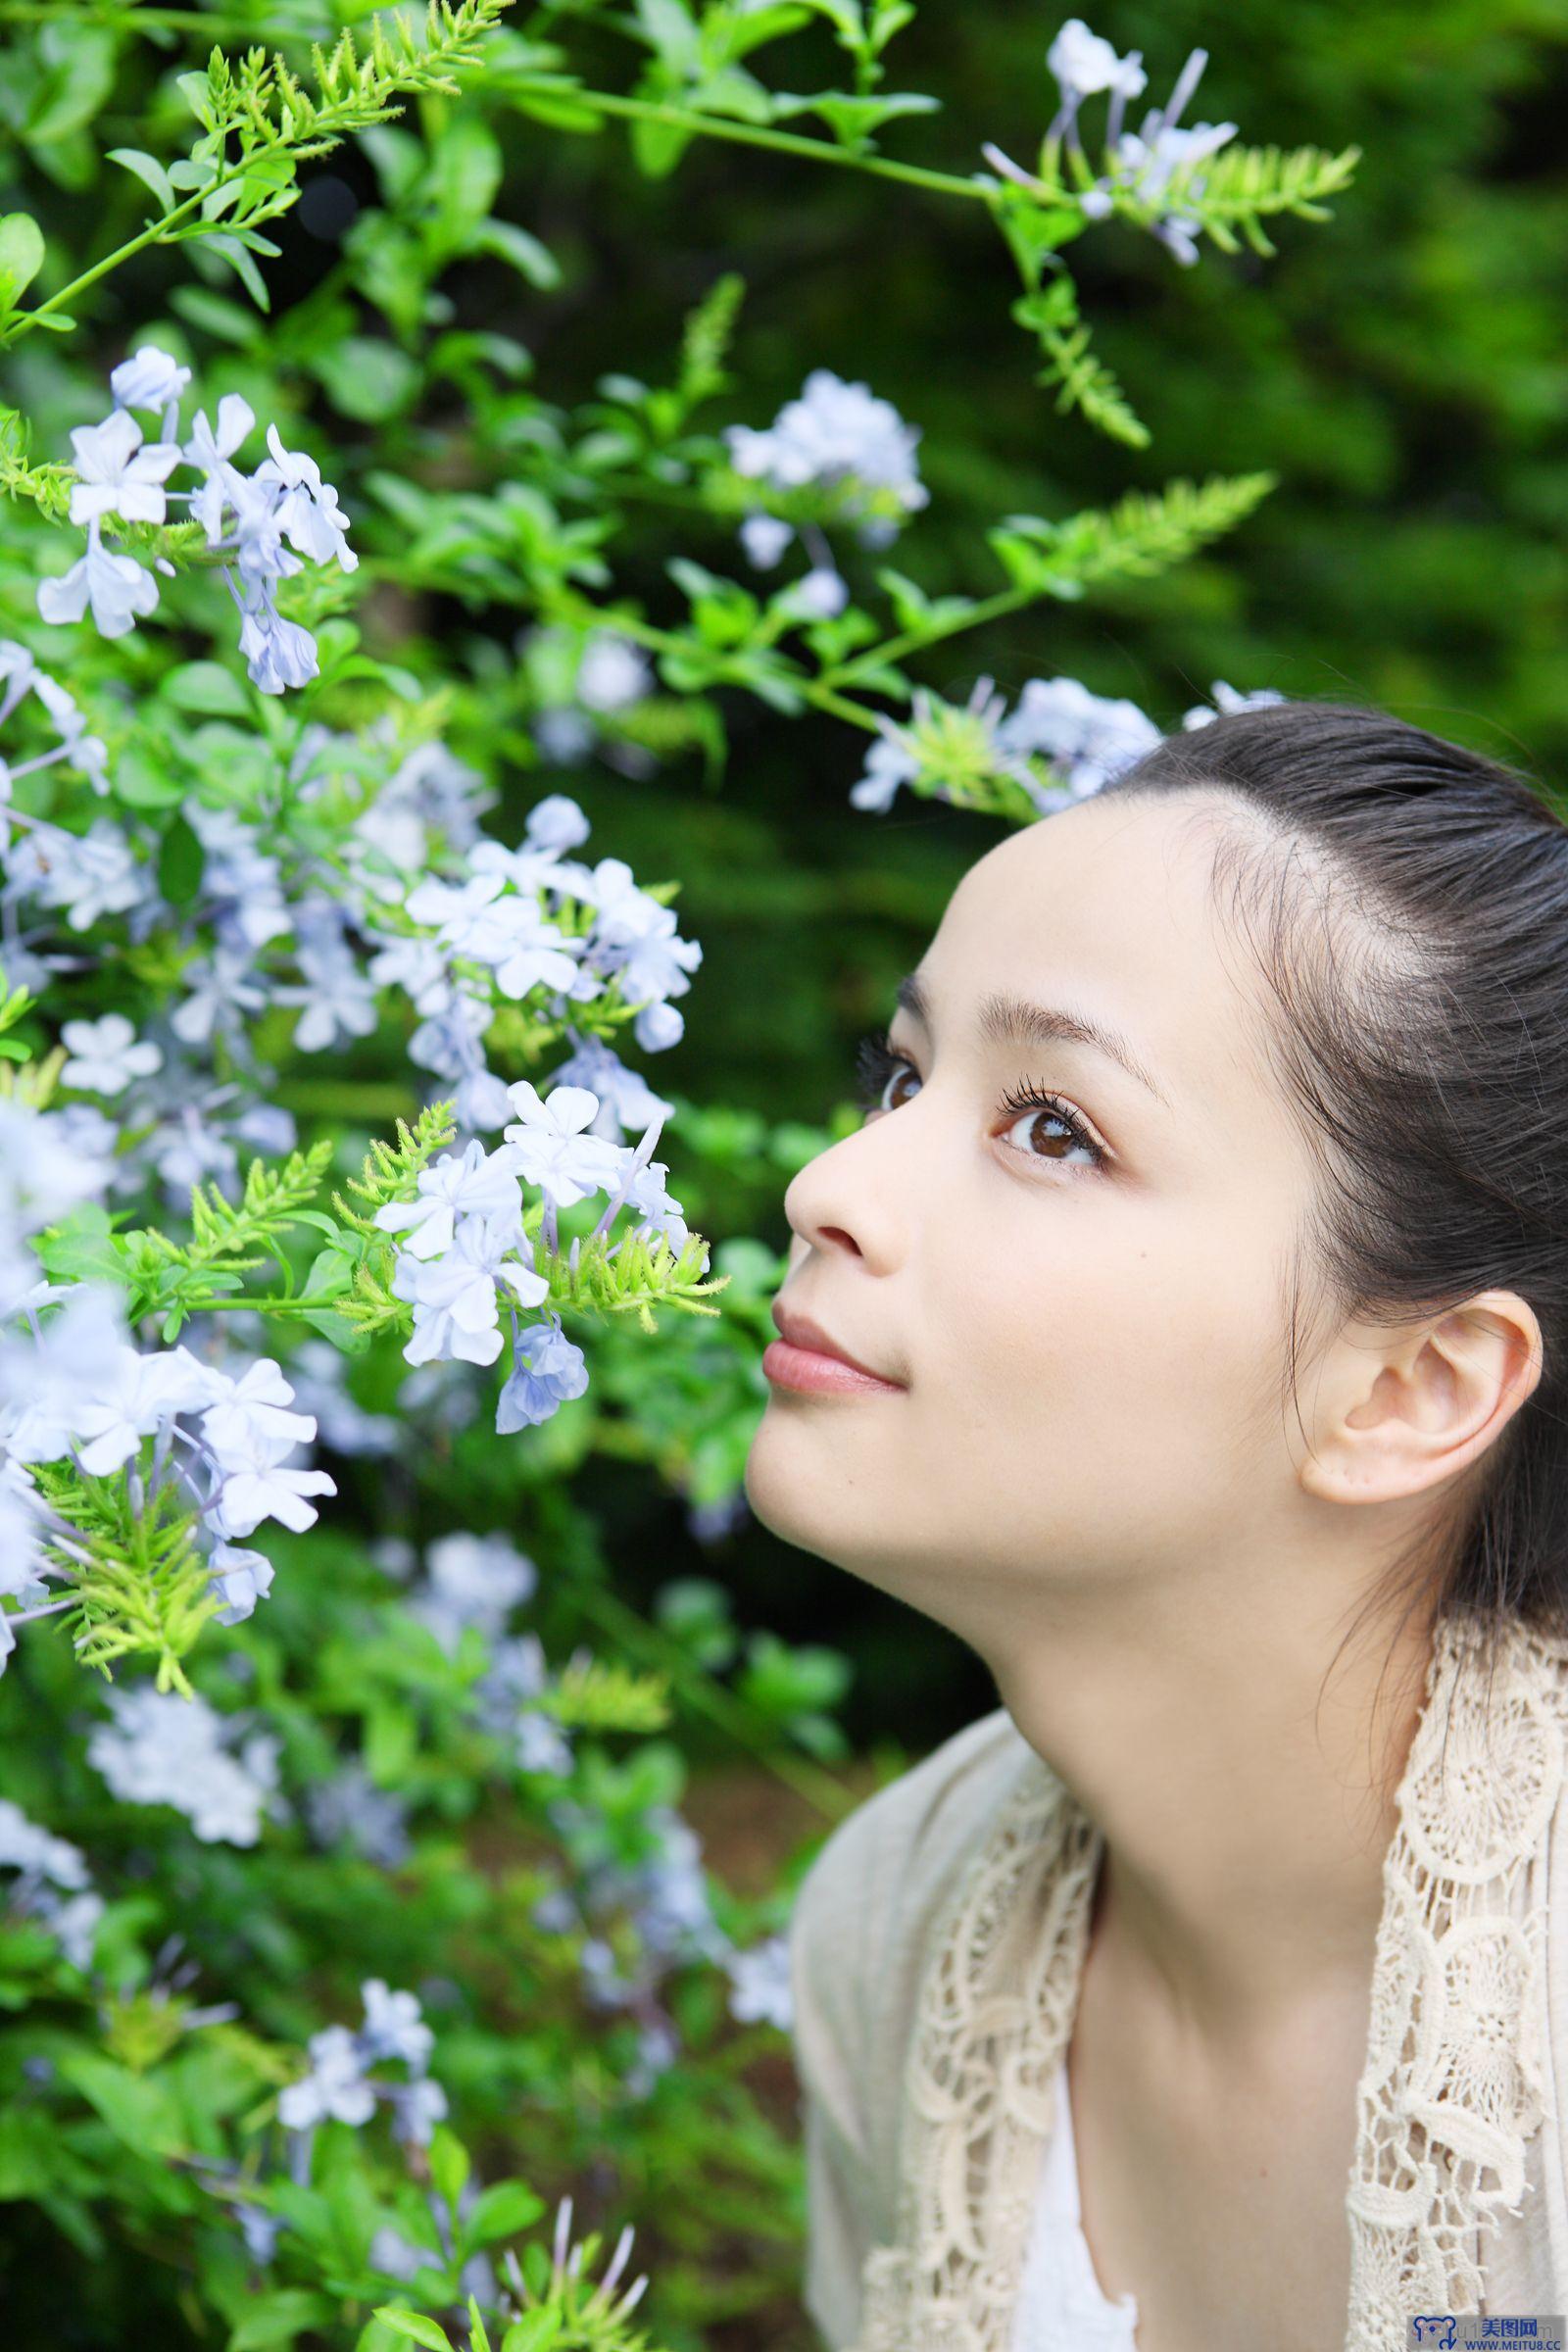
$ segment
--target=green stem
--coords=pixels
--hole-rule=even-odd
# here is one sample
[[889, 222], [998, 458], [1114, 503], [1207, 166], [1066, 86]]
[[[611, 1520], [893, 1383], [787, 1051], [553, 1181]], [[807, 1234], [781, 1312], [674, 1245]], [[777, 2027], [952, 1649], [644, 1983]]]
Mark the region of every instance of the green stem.
[[964, 613], [895, 636], [821, 673], [820, 684], [852, 682], [862, 669], [901, 660], [946, 638], [980, 625], [1040, 599], [1040, 590], [1018, 587], [1003, 591], [977, 603]]
[[[591, 617], [654, 650], [689, 657], [694, 649], [691, 642], [655, 625], [618, 612], [609, 616], [586, 603], [575, 602], [572, 608], [579, 618]], [[803, 674], [789, 676], [788, 684], [811, 705], [870, 732], [879, 732], [877, 713], [835, 693], [832, 689]], [[698, 650], [722, 673], [729, 665], [717, 650], [701, 646]], [[744, 686], [750, 683], [741, 671], [734, 682]]]
[[213, 191], [238, 175], [242, 167], [237, 165], [220, 172], [209, 185], [197, 191], [134, 238], [119, 248], [43, 302], [26, 311], [15, 314], [0, 333], [0, 347], [9, 347], [44, 316], [55, 311], [147, 246], [162, 240], [171, 226], [193, 213]]
[[583, 1583], [574, 1593], [589, 1614], [628, 1648], [669, 1673], [691, 1702], [825, 1817], [837, 1822], [859, 1800], [830, 1774], [804, 1759], [763, 1746], [756, 1734], [754, 1713], [691, 1659], [681, 1646], [598, 1584]]
[[857, 153], [829, 142], [717, 117], [664, 103], [574, 87], [566, 94], [596, 111], [791, 154], [808, 161], [841, 166], [938, 192], [993, 204], [997, 189], [958, 175]]
[[[270, 1295], [241, 1293], [207, 1297], [177, 1302], [187, 1314], [241, 1309], [252, 1310], [275, 1317], [300, 1315], [307, 1312], [341, 1311], [346, 1293], [317, 1296], [306, 1295], [291, 1299]], [[144, 1311], [150, 1314], [170, 1311], [154, 1305]]]

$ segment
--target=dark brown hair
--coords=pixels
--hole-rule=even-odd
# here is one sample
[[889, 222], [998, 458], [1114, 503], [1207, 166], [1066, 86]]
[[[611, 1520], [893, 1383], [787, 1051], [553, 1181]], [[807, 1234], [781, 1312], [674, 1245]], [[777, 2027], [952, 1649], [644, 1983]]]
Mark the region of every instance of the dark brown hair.
[[1524, 774], [1373, 709], [1295, 700], [1233, 713], [1169, 737], [1101, 791], [1121, 797], [1201, 789], [1238, 797], [1234, 822], [1219, 825], [1212, 872], [1216, 904], [1252, 947], [1272, 999], [1265, 1042], [1321, 1179], [1292, 1279], [1283, 1400], [1296, 1395], [1303, 1290], [1332, 1317], [1395, 1323], [1444, 1313], [1490, 1287], [1515, 1291], [1535, 1311], [1544, 1340], [1542, 1379], [1484, 1454], [1446, 1494], [1439, 1517], [1378, 1582], [1369, 1609], [1400, 1597], [1428, 1623], [1462, 1617], [1491, 1650], [1508, 1624], [1568, 1634], [1568, 825]]

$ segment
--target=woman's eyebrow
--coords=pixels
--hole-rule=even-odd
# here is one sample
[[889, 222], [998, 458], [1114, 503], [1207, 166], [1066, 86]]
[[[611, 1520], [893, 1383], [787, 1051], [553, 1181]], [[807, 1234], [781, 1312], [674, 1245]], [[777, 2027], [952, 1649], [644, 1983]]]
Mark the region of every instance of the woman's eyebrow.
[[[1168, 1099], [1119, 1031], [1065, 1008], [1045, 1006], [1004, 993], [991, 993], [980, 1000], [977, 1014], [977, 1032], [986, 1042], [1042, 1045], [1066, 1041], [1087, 1046], [1113, 1059], [1170, 1109]], [[901, 978], [895, 993], [898, 1004], [934, 1037], [930, 996], [917, 972]]]

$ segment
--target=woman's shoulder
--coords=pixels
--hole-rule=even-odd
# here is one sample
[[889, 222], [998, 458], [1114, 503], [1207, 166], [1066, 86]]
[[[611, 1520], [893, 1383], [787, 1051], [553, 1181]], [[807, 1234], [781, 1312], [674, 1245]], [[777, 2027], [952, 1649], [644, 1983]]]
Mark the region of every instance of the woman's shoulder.
[[938, 1891], [1012, 1786], [1023, 1763], [1035, 1756], [1004, 1707], [999, 1707], [959, 1731], [865, 1799], [834, 1827], [805, 1874], [795, 1899], [791, 1935], [808, 1944], [815, 1934], [838, 1945], [837, 1928], [851, 1915], [872, 1915], [883, 1932], [893, 1928], [895, 1911], [907, 1911]]
[[868, 1797], [835, 1826], [810, 1863], [796, 1893], [788, 1931], [796, 2068], [805, 2097], [809, 2211], [806, 2301], [829, 2344], [853, 2338], [864, 2254], [893, 2231], [903, 2060], [938, 1911], [958, 1873], [984, 1840], [987, 1827], [1035, 1754], [1002, 1707], [965, 1727]]
[[788, 1932], [798, 2051], [808, 2074], [816, 2060], [841, 2065], [873, 2084], [894, 2078], [935, 1921], [956, 1875], [976, 1851], [1021, 1771], [1040, 1762], [1003, 1707], [967, 1726], [863, 1801], [834, 1827], [808, 1867], [796, 1892]]

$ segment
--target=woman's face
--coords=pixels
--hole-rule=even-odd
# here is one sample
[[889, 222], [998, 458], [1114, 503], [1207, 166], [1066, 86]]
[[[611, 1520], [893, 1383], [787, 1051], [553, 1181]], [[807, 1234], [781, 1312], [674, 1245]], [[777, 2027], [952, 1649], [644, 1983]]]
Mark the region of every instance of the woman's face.
[[[879, 1109], [795, 1176], [784, 1200], [794, 1237], [779, 1311], [810, 1317], [845, 1351], [902, 1386], [827, 1396], [773, 1385], [750, 1453], [745, 1487], [754, 1511], [779, 1536], [906, 1598], [987, 1650], [1004, 1642], [1021, 1590], [1148, 1586], [1200, 1560], [1250, 1555], [1304, 1507], [1278, 1400], [1290, 1253], [1310, 1199], [1311, 1166], [1262, 1056], [1264, 1012], [1248, 950], [1224, 936], [1207, 898], [1208, 815], [1235, 822], [1227, 798], [1184, 792], [1161, 799], [1090, 798], [1007, 837], [964, 875], [917, 970], [928, 1021], [901, 1007], [888, 1026], [896, 1055]], [[1004, 997], [1072, 1013], [1116, 1034], [1144, 1075], [1079, 1039], [985, 1034], [986, 1000]], [[1079, 1142], [1054, 1110], [1007, 1104], [1033, 1091], [1054, 1095], [1087, 1131]]]

